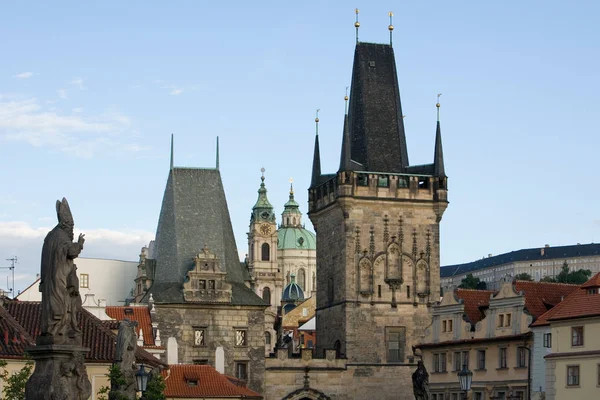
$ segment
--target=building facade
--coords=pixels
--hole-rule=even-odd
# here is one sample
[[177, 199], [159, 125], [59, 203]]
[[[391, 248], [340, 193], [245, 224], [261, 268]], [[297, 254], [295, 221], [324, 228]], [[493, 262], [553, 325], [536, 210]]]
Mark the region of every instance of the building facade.
[[251, 277], [246, 267], [239, 260], [223, 186], [218, 168], [194, 168], [174, 167], [172, 160], [162, 204], [153, 251], [154, 259], [145, 258], [146, 273], [152, 284], [141, 299], [154, 310], [153, 321], [159, 325], [162, 344], [166, 343], [166, 356], [169, 364], [210, 364], [222, 373], [236, 377], [246, 382], [251, 390], [261, 393], [264, 385], [265, 323], [265, 310], [268, 304], [251, 289]]
[[268, 199], [264, 173], [264, 168], [258, 193], [258, 198], [251, 212], [248, 236], [248, 250], [247, 263], [256, 294], [262, 297], [265, 302], [270, 305], [265, 314], [265, 350], [266, 356], [273, 351], [278, 335], [274, 327], [280, 311], [284, 288], [289, 285], [292, 275], [307, 297], [314, 290], [316, 282], [316, 236], [304, 227], [299, 204], [295, 201], [293, 187], [290, 187], [289, 199], [284, 206], [281, 218], [281, 223], [277, 225], [274, 208]]
[[430, 386], [432, 398], [438, 400], [455, 400], [463, 397], [456, 374], [465, 366], [473, 372], [472, 400], [502, 399], [531, 399], [530, 391], [538, 391], [530, 386], [529, 380], [535, 371], [532, 367], [533, 360], [534, 338], [529, 326], [545, 312], [574, 290], [578, 286], [553, 283], [504, 280], [498, 291], [459, 289], [446, 291], [441, 302], [433, 307], [433, 321], [422, 344], [417, 346], [422, 352], [422, 358], [430, 373]]
[[594, 274], [600, 271], [600, 244], [591, 243], [566, 246], [546, 246], [539, 248], [524, 249], [494, 256], [490, 255], [486, 258], [463, 264], [445, 266], [441, 267], [441, 279], [442, 287], [458, 286], [469, 273], [486, 283], [488, 289], [498, 290], [502, 279], [507, 276], [514, 277], [519, 274], [527, 272], [536, 282], [546, 277], [554, 277], [559, 274], [565, 261], [568, 265], [571, 272], [582, 269], [588, 269]]
[[409, 166], [393, 48], [389, 45], [357, 42], [355, 51], [348, 111], [344, 118], [343, 139], [339, 170], [332, 174], [321, 174], [319, 139], [316, 135], [311, 185], [309, 189], [309, 216], [317, 233], [316, 316], [316, 350], [302, 349], [302, 360], [291, 360], [283, 350], [266, 363], [266, 399], [329, 399], [371, 399], [376, 392], [380, 398], [412, 399], [411, 376], [416, 367], [410, 349], [420, 341], [431, 322], [431, 305], [439, 299], [439, 223], [447, 206], [447, 177], [445, 176], [439, 119], [436, 128], [433, 164]]
[[545, 360], [546, 383], [545, 399], [549, 400], [570, 399], [585, 399], [597, 397], [600, 390], [600, 327], [600, 272], [574, 291], [561, 303], [543, 315], [537, 323], [540, 327], [549, 326], [549, 330], [546, 334], [544, 344], [552, 350], [544, 356]]

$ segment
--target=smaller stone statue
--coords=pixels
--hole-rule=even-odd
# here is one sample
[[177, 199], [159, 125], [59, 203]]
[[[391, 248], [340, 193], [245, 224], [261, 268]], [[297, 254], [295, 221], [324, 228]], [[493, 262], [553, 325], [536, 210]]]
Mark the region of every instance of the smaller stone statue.
[[422, 360], [419, 360], [417, 370], [412, 374], [413, 390], [414, 395], [416, 400], [430, 400], [429, 385], [429, 375], [426, 369]]
[[124, 385], [116, 382], [111, 382], [111, 389], [109, 395], [109, 400], [123, 398], [124, 395], [127, 398], [135, 398], [136, 391], [135, 380], [135, 374], [137, 370], [135, 362], [135, 355], [137, 344], [137, 339], [135, 330], [138, 322], [125, 319], [120, 321], [115, 350], [115, 365], [119, 367], [121, 373], [125, 381]]

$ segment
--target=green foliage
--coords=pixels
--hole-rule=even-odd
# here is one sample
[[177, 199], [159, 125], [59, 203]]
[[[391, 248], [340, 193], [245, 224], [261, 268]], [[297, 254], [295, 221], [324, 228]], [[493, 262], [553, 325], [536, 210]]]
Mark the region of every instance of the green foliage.
[[584, 269], [580, 269], [576, 271], [570, 271], [569, 267], [566, 261], [562, 265], [560, 273], [553, 278], [551, 277], [546, 277], [541, 281], [548, 282], [563, 283], [576, 284], [580, 285], [586, 282], [591, 276], [591, 270]]
[[472, 273], [468, 273], [466, 277], [462, 279], [461, 283], [458, 288], [470, 289], [474, 289], [485, 290], [487, 287], [486, 283], [482, 281], [478, 278], [474, 277]]
[[166, 400], [166, 396], [165, 396], [164, 392], [166, 388], [166, 384], [161, 374], [157, 372], [150, 375], [149, 380], [147, 386], [147, 390], [144, 396], [146, 400]]
[[109, 371], [105, 375], [109, 380], [111, 386], [104, 386], [98, 390], [98, 400], [131, 400], [126, 396], [121, 394], [113, 391], [111, 394], [111, 387], [119, 388], [120, 386], [128, 384], [126, 380], [120, 369], [119, 365], [114, 364], [109, 367]]
[[27, 360], [24, 367], [17, 372], [12, 374], [6, 369], [8, 363], [4, 360], [0, 360], [0, 367], [2, 370], [0, 373], [0, 378], [4, 382], [3, 394], [5, 400], [20, 400], [25, 398], [25, 388], [27, 381], [31, 375], [34, 367], [34, 362], [30, 360]]
[[529, 281], [533, 281], [533, 277], [528, 273], [525, 272], [518, 274], [515, 277], [516, 280]]

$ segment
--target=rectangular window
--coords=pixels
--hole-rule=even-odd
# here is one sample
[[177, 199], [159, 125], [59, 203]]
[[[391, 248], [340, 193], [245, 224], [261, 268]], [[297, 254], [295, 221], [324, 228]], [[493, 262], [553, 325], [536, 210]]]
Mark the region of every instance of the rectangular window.
[[406, 337], [406, 328], [402, 327], [395, 327], [391, 328], [386, 328], [386, 337], [387, 351], [388, 355], [387, 360], [389, 362], [404, 362], [404, 352]]
[[498, 316], [497, 327], [503, 327], [504, 325], [504, 316], [503, 314], [499, 314]]
[[474, 400], [483, 400], [483, 393], [481, 392], [474, 392]]
[[600, 364], [598, 364], [597, 367], [597, 385], [600, 386]]
[[452, 332], [453, 330], [453, 321], [451, 320], [446, 321], [448, 322], [448, 332]]
[[505, 315], [505, 327], [510, 327], [511, 325], [511, 318], [512, 314], [510, 313], [506, 314]]
[[436, 372], [446, 372], [446, 353], [437, 353], [433, 354], [433, 371]]
[[551, 333], [545, 333], [543, 336], [543, 347], [547, 348], [551, 348], [552, 347], [551, 342], [552, 344], [551, 337]]
[[201, 290], [205, 290], [206, 288], [206, 280], [199, 280], [199, 289]]
[[80, 287], [83, 288], [89, 288], [89, 274], [80, 274]]
[[579, 326], [581, 327], [573, 327], [572, 330], [572, 346], [583, 346], [583, 326]]
[[525, 367], [527, 366], [526, 353], [526, 349], [524, 348], [517, 348], [517, 367]]
[[388, 176], [379, 176], [378, 179], [378, 186], [381, 187], [389, 187], [389, 180]]
[[411, 286], [407, 285], [407, 298], [411, 299], [409, 298], [411, 298], [410, 287]]
[[464, 367], [469, 368], [469, 351], [463, 351], [462, 354], [462, 358], [461, 369]]
[[215, 288], [215, 280], [209, 280], [208, 283], [208, 289], [210, 290], [214, 290]]
[[444, 320], [442, 322], [442, 332], [447, 332], [447, 322], [448, 321]]
[[515, 396], [516, 396], [516, 400], [524, 400], [524, 391], [516, 391]]
[[456, 371], [460, 371], [462, 368], [462, 363], [461, 365], [462, 359], [462, 353], [460, 352], [454, 352], [453, 357], [453, 370]]
[[238, 346], [247, 346], [247, 330], [243, 329], [236, 329], [235, 332], [235, 345]]
[[500, 348], [499, 351], [499, 368], [507, 368], [507, 348]]
[[486, 351], [484, 350], [478, 350], [477, 353], [477, 367], [479, 370], [483, 370], [485, 369], [486, 355]]
[[206, 359], [194, 359], [192, 360], [194, 365], [208, 365], [208, 360]]
[[236, 361], [235, 364], [235, 373], [236, 378], [244, 381], [248, 380], [248, 363], [244, 361]]
[[381, 285], [378, 285], [378, 297], [381, 298], [382, 296]]
[[196, 329], [194, 333], [194, 345], [197, 346], [204, 346], [206, 345], [205, 340], [205, 329]]
[[567, 386], [579, 386], [580, 382], [579, 365], [569, 365], [571, 366], [567, 366]]

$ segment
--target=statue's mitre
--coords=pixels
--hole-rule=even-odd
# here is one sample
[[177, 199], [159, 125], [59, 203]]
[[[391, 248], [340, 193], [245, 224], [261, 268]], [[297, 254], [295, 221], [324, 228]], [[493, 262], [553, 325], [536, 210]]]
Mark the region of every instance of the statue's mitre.
[[63, 197], [62, 201], [57, 200], [56, 205], [57, 216], [59, 223], [74, 224], [73, 218], [70, 209], [67, 199]]

